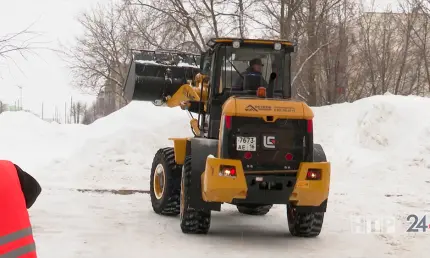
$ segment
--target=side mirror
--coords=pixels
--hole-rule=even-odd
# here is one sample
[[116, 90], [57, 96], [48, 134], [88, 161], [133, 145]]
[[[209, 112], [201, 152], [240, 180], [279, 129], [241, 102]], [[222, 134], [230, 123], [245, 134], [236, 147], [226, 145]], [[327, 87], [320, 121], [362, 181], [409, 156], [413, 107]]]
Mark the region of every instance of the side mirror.
[[210, 74], [210, 64], [208, 63], [206, 63], [204, 67], [203, 68], [202, 70], [201, 68], [201, 74], [209, 76]]
[[209, 63], [207, 61], [208, 52], [203, 52], [201, 53], [200, 66], [200, 73], [203, 75], [208, 75], [209, 73]]
[[207, 53], [208, 52], [202, 52], [200, 56], [200, 70], [203, 70], [204, 69], [204, 65]]
[[273, 81], [277, 78], [277, 74], [274, 72], [273, 71], [270, 75], [269, 83]]

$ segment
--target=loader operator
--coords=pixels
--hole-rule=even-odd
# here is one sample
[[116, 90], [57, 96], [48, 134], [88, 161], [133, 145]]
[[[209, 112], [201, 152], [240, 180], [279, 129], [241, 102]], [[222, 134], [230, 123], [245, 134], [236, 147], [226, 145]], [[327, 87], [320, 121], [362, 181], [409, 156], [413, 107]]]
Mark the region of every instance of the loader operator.
[[37, 258], [35, 243], [33, 238], [32, 229], [27, 209], [32, 206], [41, 192], [41, 188], [39, 184], [35, 179], [20, 168], [20, 167], [9, 161], [4, 160], [0, 160], [0, 257], [8, 257]]
[[244, 77], [247, 76], [251, 76], [253, 75], [258, 76], [263, 79], [261, 80], [262, 86], [267, 88], [268, 84], [267, 83], [264, 79], [262, 75], [262, 69], [264, 65], [261, 60], [261, 59], [257, 58], [253, 58], [249, 63], [249, 67], [242, 73], [240, 75], [233, 84], [232, 86], [232, 90], [238, 91], [242, 91], [244, 86], [243, 84], [244, 82]]
[[[249, 63], [249, 67], [243, 72], [240, 75], [232, 85], [232, 90], [239, 91], [244, 91], [243, 87], [244, 79], [245, 76], [251, 75], [259, 76], [262, 80], [261, 79], [262, 86], [267, 88], [268, 84], [264, 79], [262, 75], [262, 69], [264, 65], [261, 60], [260, 58], [253, 58]], [[184, 110], [187, 110], [194, 113], [202, 113], [203, 111], [203, 105], [202, 105], [197, 101], [184, 101], [180, 103], [180, 107]]]

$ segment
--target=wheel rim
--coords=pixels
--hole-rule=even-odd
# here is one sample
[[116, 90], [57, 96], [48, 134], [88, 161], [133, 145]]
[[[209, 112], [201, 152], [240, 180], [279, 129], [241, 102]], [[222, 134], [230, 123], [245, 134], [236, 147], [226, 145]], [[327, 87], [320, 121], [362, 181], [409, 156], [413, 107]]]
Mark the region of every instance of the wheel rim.
[[165, 181], [165, 172], [164, 168], [162, 164], [158, 164], [156, 168], [155, 167], [154, 177], [153, 182], [154, 180], [154, 192], [155, 196], [157, 199], [161, 199], [163, 195], [164, 191]]

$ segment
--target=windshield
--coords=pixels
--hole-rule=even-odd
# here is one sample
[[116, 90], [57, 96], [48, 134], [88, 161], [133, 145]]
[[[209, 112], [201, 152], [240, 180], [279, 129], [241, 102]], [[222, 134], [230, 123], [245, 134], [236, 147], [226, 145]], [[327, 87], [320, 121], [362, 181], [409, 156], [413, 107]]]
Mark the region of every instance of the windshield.
[[231, 91], [254, 90], [260, 86], [267, 87], [271, 73], [273, 72], [277, 74], [277, 78], [275, 81], [275, 92], [279, 96], [289, 96], [289, 85], [290, 81], [289, 74], [289, 54], [284, 51], [277, 51], [273, 49], [261, 48], [234, 48], [230, 46], [222, 46], [219, 53], [221, 61], [220, 66], [221, 67], [219, 77], [219, 93], [225, 92], [226, 90]]

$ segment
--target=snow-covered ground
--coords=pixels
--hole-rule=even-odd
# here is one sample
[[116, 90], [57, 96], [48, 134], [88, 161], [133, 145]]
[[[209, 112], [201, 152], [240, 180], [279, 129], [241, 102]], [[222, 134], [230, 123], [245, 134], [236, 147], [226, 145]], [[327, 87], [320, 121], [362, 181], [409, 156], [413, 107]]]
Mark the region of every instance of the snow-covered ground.
[[[430, 215], [430, 115], [430, 99], [394, 96], [377, 96], [355, 102], [315, 108], [315, 140], [322, 144], [332, 164], [332, 180], [328, 210], [322, 234], [316, 239], [291, 238], [288, 231], [285, 207], [277, 205], [267, 216], [255, 217], [239, 214], [233, 206], [224, 205], [222, 213], [213, 212], [211, 230], [208, 236], [183, 235], [180, 231], [178, 218], [161, 217], [153, 213], [148, 195], [139, 193], [128, 195], [82, 191], [77, 189], [128, 189], [149, 190], [149, 170], [155, 150], [172, 143], [166, 138], [190, 135], [187, 113], [178, 109], [160, 108], [148, 103], [133, 103], [90, 126], [47, 123], [27, 113], [4, 113], [0, 115], [0, 158], [13, 160], [38, 179], [43, 187], [43, 193], [30, 211], [39, 254], [43, 258], [56, 258], [89, 257], [94, 258], [171, 256], [180, 257], [325, 257], [329, 258], [360, 257], [427, 257], [430, 232], [406, 233], [409, 223], [406, 219], [409, 214]], [[360, 234], [351, 225], [353, 215], [369, 220], [374, 217], [381, 223], [395, 219], [395, 233]]]

